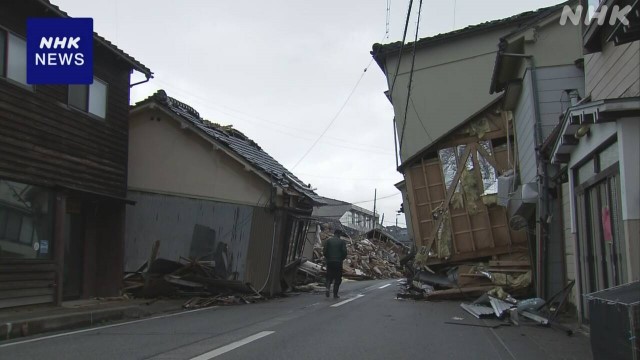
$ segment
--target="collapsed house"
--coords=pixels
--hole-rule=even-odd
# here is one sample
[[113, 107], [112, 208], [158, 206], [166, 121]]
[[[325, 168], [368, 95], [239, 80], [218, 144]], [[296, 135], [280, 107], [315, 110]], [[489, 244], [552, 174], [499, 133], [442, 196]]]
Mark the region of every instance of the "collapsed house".
[[157, 257], [175, 261], [181, 258], [212, 262], [216, 279], [238, 281], [244, 284], [249, 283], [260, 292], [275, 294], [282, 290], [283, 270], [300, 259], [310, 223], [313, 206], [324, 203], [312, 190], [268, 154], [257, 144], [232, 126], [222, 126], [203, 119], [195, 109], [167, 95], [165, 91], [161, 90], [137, 104], [131, 109], [129, 148], [128, 197], [136, 203], [128, 208], [125, 253], [125, 271], [134, 272], [148, 260], [155, 240], [160, 242]]
[[[363, 234], [343, 238], [347, 243], [347, 257], [343, 264], [343, 277], [352, 280], [363, 280], [397, 278], [403, 276], [402, 259], [409, 254], [410, 249], [386, 232], [376, 229]], [[301, 289], [301, 285], [306, 285], [310, 283], [324, 283], [326, 271], [323, 253], [323, 246], [326, 240], [334, 235], [334, 223], [323, 223], [315, 241], [307, 242], [307, 248], [313, 249], [312, 256], [301, 263], [299, 268], [296, 288]], [[314, 290], [313, 286], [308, 290]]]
[[[399, 157], [398, 169], [404, 176], [404, 181], [396, 185], [403, 193], [403, 208], [416, 249], [413, 265], [414, 276], [435, 277], [435, 283], [448, 283], [447, 278], [454, 277], [462, 280], [434, 290], [454, 289], [459, 295], [466, 290], [480, 292], [490, 289], [494, 283], [474, 267], [481, 267], [504, 278], [519, 277], [519, 288], [529, 289], [535, 273], [531, 271], [532, 257], [531, 214], [532, 206], [523, 206], [519, 214], [508, 213], [505, 200], [515, 184], [503, 181], [505, 177], [517, 173], [517, 158], [513, 117], [504, 111], [502, 94], [489, 94], [491, 71], [494, 67], [496, 46], [499, 39], [563, 7], [558, 5], [418, 40], [414, 43], [375, 44], [371, 53], [387, 77], [389, 88], [387, 95], [394, 107], [394, 119]], [[474, 269], [464, 268], [460, 265], [471, 265]], [[497, 194], [500, 187], [505, 194]]]

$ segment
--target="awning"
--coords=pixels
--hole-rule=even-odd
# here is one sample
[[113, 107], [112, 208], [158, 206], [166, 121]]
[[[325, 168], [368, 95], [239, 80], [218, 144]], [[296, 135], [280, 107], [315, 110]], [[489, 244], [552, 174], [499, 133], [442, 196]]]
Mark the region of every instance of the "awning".
[[629, 98], [621, 98], [601, 100], [573, 106], [566, 111], [562, 124], [562, 129], [556, 140], [553, 150], [551, 158], [552, 163], [568, 163], [570, 159], [570, 155], [579, 142], [579, 133], [594, 124], [616, 121], [617, 119], [625, 117], [640, 116], [640, 97], [633, 97]]

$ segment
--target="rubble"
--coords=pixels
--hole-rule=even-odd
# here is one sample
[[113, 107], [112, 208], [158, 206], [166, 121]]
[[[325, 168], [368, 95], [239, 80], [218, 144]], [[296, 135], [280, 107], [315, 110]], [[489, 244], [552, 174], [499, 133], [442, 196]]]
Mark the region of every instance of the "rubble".
[[[351, 235], [343, 238], [347, 243], [348, 256], [343, 263], [343, 278], [350, 280], [361, 280], [403, 278], [404, 267], [400, 262], [409, 252], [409, 248], [385, 233], [380, 233], [377, 229], [364, 234], [358, 234], [352, 231], [344, 230]], [[301, 291], [319, 291], [314, 288], [315, 284], [324, 284], [326, 272], [325, 262], [323, 254], [323, 246], [327, 239], [333, 236], [335, 224], [327, 223], [322, 225], [322, 230], [319, 234], [319, 241], [313, 245], [313, 259], [303, 259], [297, 268], [297, 276], [295, 289]]]
[[201, 261], [194, 259], [186, 259], [181, 257], [178, 262], [161, 258], [155, 259], [152, 255], [149, 261], [142, 265], [139, 269], [124, 276], [123, 296], [143, 298], [174, 297], [186, 297], [190, 299], [183, 304], [184, 309], [195, 309], [209, 306], [218, 305], [248, 304], [265, 299], [250, 284], [232, 280], [223, 279], [216, 275], [215, 262], [211, 261]]

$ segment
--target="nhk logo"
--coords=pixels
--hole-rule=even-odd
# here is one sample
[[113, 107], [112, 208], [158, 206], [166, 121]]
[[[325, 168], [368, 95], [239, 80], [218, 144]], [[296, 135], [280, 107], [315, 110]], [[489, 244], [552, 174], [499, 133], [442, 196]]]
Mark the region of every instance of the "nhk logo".
[[[609, 20], [609, 25], [614, 26], [618, 21], [627, 27], [629, 25], [629, 21], [626, 17], [632, 10], [632, 6], [628, 5], [622, 8], [620, 6], [616, 5], [610, 8], [606, 5], [602, 5], [597, 11], [594, 6], [588, 6], [588, 12], [584, 18], [584, 23], [587, 27], [596, 19], [599, 26], [604, 25], [608, 16]], [[578, 5], [574, 11], [571, 6], [565, 5], [562, 12], [560, 20], [560, 25], [565, 25], [568, 19], [574, 25], [579, 25], [583, 16], [584, 6]]]
[[93, 80], [93, 20], [89, 18], [30, 18], [27, 22], [27, 83], [32, 84], [91, 84]]

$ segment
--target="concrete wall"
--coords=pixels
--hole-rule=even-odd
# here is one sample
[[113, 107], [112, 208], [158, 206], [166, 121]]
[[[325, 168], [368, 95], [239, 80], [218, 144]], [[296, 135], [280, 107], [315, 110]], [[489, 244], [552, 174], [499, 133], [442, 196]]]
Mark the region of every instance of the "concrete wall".
[[[259, 202], [263, 203], [267, 201], [270, 193], [270, 184], [252, 172], [246, 171], [243, 165], [231, 158], [222, 151], [213, 149], [213, 145], [189, 129], [181, 129], [179, 123], [160, 111], [146, 112], [133, 114], [130, 123], [128, 179], [129, 189], [209, 199], [219, 201], [255, 205]], [[150, 120], [151, 116], [160, 120]]]
[[610, 98], [627, 97], [640, 96], [640, 41], [636, 41], [631, 43], [615, 46], [612, 41], [605, 43], [601, 52], [596, 53], [585, 56], [586, 88], [588, 94], [591, 94], [593, 101]]
[[[487, 105], [499, 95], [489, 95], [492, 70], [494, 66], [499, 38], [512, 31], [513, 27], [504, 28], [470, 35], [463, 39], [454, 39], [426, 48], [419, 48], [416, 54], [411, 99], [407, 116], [407, 122], [400, 152], [401, 160], [405, 160], [437, 140]], [[411, 53], [405, 53], [402, 58], [401, 65], [392, 96], [399, 139], [402, 133], [407, 95], [407, 88], [411, 66]], [[397, 58], [392, 57], [387, 60], [386, 66], [388, 85], [390, 89], [395, 76]]]

